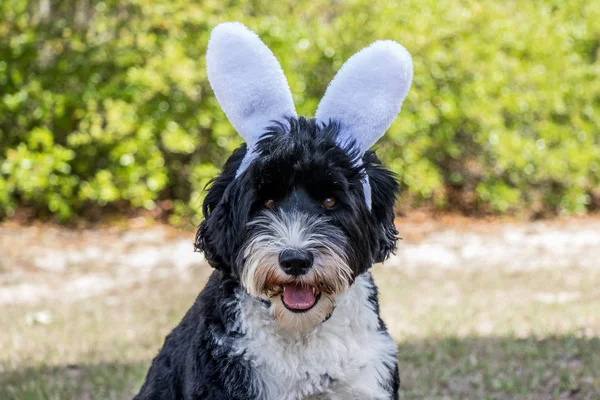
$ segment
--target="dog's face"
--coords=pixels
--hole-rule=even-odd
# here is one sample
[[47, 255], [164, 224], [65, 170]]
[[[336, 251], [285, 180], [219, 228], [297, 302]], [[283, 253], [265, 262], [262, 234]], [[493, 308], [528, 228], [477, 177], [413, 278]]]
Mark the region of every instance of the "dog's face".
[[394, 250], [396, 241], [393, 206], [398, 187], [390, 172], [382, 168], [374, 153], [368, 150], [387, 130], [398, 113], [409, 89], [413, 74], [410, 54], [395, 41], [379, 41], [355, 54], [342, 67], [329, 86], [317, 109], [314, 120], [298, 118], [285, 75], [273, 54], [257, 35], [238, 23], [223, 23], [214, 28], [209, 41], [206, 60], [208, 78], [220, 105], [235, 129], [247, 142], [228, 159], [221, 175], [214, 180], [205, 200], [203, 210], [205, 218], [196, 235], [196, 248], [204, 252], [211, 265], [239, 282], [248, 293], [268, 304], [275, 319], [285, 328], [307, 330], [324, 321], [334, 310], [336, 298], [350, 287], [357, 276]]
[[[196, 240], [196, 247], [203, 251], [212, 266], [237, 279], [249, 294], [269, 303], [274, 318], [285, 328], [307, 330], [324, 321], [334, 310], [336, 298], [351, 286], [356, 276], [364, 272], [375, 262], [383, 261], [395, 247], [397, 233], [393, 221], [393, 208], [398, 186], [391, 173], [382, 167], [373, 152], [362, 155], [362, 164], [357, 162], [361, 155], [350, 148], [341, 148], [335, 143], [338, 133], [337, 124], [321, 125], [312, 120], [292, 119], [268, 129], [256, 147], [257, 157], [245, 172], [236, 178], [235, 174], [246, 150], [244, 146], [236, 151], [226, 163], [223, 173], [214, 181], [204, 202], [205, 221], [200, 226]], [[372, 192], [372, 210], [367, 207], [361, 181], [367, 173]]]

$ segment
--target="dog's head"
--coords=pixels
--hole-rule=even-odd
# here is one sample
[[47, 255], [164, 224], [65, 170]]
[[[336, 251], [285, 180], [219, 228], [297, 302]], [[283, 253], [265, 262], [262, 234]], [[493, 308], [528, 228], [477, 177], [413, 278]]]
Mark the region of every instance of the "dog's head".
[[211, 35], [207, 57], [208, 76], [216, 96], [233, 125], [246, 141], [228, 160], [220, 176], [213, 181], [204, 203], [204, 219], [197, 233], [196, 247], [203, 251], [212, 266], [239, 280], [249, 294], [265, 300], [270, 306], [274, 316], [284, 328], [307, 330], [322, 322], [333, 312], [336, 297], [348, 289], [356, 277], [368, 269], [373, 263], [382, 261], [395, 249], [396, 237], [393, 208], [398, 185], [390, 172], [382, 167], [374, 152], [367, 151], [387, 129], [399, 111], [412, 79], [412, 63], [407, 51], [395, 42], [378, 42], [358, 53], [345, 64], [330, 85], [318, 108], [315, 119], [298, 118], [285, 77], [274, 56], [256, 35], [240, 24], [228, 23], [217, 26]]

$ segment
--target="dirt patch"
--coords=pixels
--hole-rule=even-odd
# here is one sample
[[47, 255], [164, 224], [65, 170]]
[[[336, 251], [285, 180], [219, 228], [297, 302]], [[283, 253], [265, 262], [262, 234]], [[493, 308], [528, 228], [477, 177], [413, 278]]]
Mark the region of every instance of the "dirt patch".
[[[210, 271], [203, 257], [193, 249], [193, 232], [185, 232], [161, 225], [131, 229], [116, 228], [72, 229], [45, 225], [25, 227], [5, 225], [0, 228], [0, 251], [3, 255], [0, 265], [0, 304], [34, 303], [47, 299], [70, 301], [103, 294], [112, 289], [127, 287], [157, 276], [175, 276], [186, 279], [192, 268], [203, 268]], [[411, 219], [401, 219], [397, 221], [402, 239], [399, 243], [397, 253], [384, 263], [384, 268], [400, 269], [407, 272], [429, 269], [447, 270], [462, 269], [525, 271], [543, 269], [600, 268], [600, 219], [594, 218], [531, 223], [472, 220], [461, 218], [426, 219], [418, 216]], [[569, 302], [569, 297], [550, 294], [539, 298], [540, 302]]]
[[[471, 227], [462, 223], [457, 226], [436, 222], [426, 222], [421, 224], [409, 220], [405, 225], [399, 220], [398, 227], [404, 240], [400, 242], [397, 254], [384, 263], [385, 267], [401, 268], [407, 270], [429, 268], [456, 269], [501, 269], [513, 271], [570, 268], [600, 268], [600, 219], [574, 219], [549, 222], [523, 223], [508, 223], [504, 222], [484, 223], [475, 221]], [[418, 232], [414, 237], [412, 231]]]
[[194, 251], [192, 233], [177, 232], [166, 226], [158, 226], [145, 229], [128, 230], [114, 229], [95, 229], [73, 230], [63, 227], [0, 227], [0, 250], [4, 255], [0, 270], [0, 304], [23, 303], [34, 303], [46, 299], [58, 299], [70, 301], [102, 294], [112, 289], [127, 287], [155, 276], [175, 275], [184, 279], [189, 276], [190, 268], [208, 267], [202, 255]]

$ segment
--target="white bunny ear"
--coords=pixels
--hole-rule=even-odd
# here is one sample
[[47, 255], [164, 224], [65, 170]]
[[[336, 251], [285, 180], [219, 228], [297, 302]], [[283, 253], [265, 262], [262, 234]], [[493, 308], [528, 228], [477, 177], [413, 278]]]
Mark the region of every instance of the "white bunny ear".
[[261, 136], [274, 120], [280, 121], [285, 117], [295, 117], [296, 113], [291, 92], [282, 69], [272, 52], [256, 34], [239, 22], [228, 22], [216, 26], [211, 33], [206, 58], [208, 79], [218, 101], [233, 127], [246, 141], [248, 148], [247, 153], [238, 170], [236, 176], [241, 174], [255, 157], [255, 146]]
[[[393, 41], [377, 41], [352, 56], [340, 69], [330, 84], [318, 107], [316, 114], [317, 121], [324, 123], [334, 121], [340, 124], [340, 132], [337, 143], [343, 147], [354, 142], [361, 155], [383, 136], [399, 112], [410, 87], [413, 75], [412, 57], [404, 47]], [[363, 185], [367, 207], [371, 208], [371, 193], [368, 179], [365, 175]]]
[[413, 75], [412, 58], [404, 47], [393, 41], [377, 41], [352, 56], [340, 69], [330, 84], [316, 111], [316, 119], [321, 122], [336, 121], [340, 123], [341, 133], [339, 139], [342, 146], [353, 139], [361, 152], [368, 150], [384, 134], [398, 114], [410, 87]]

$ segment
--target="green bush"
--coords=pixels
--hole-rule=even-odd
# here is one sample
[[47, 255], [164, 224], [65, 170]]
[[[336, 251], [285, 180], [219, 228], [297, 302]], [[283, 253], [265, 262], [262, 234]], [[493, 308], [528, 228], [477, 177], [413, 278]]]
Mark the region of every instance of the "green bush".
[[525, 2], [422, 0], [378, 2], [370, 0], [338, 1], [327, 4], [313, 1], [272, 1], [112, 0], [98, 2], [87, 0], [3, 0], [0, 4], [0, 215], [9, 216], [19, 205], [33, 208], [40, 216], [52, 214], [64, 220], [101, 206], [119, 210], [171, 204], [173, 222], [189, 217], [197, 223], [205, 184], [219, 169], [227, 155], [241, 142], [215, 101], [205, 76], [204, 55], [210, 29], [221, 21], [239, 20], [256, 31], [273, 50], [286, 72], [300, 114], [311, 116], [331, 77], [351, 54], [378, 38], [396, 39], [413, 54], [415, 79], [400, 116], [378, 146], [380, 156], [398, 174], [405, 189], [402, 204], [409, 207], [424, 205], [467, 212], [583, 213], [600, 205], [600, 3], [586, 0]]

